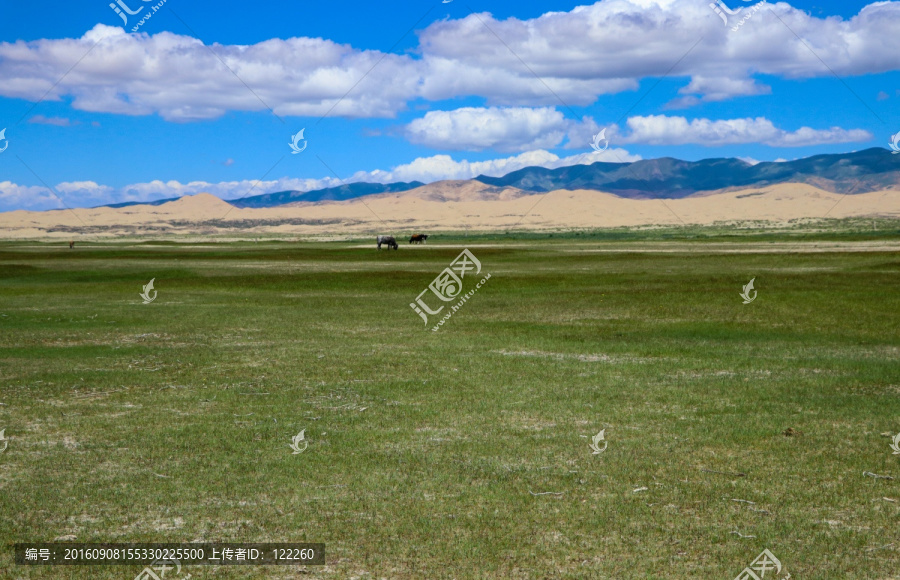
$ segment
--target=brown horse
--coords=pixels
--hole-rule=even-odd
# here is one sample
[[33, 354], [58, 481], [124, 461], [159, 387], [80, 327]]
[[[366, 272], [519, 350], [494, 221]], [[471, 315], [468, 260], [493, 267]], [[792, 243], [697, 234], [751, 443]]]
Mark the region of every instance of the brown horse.
[[424, 234], [415, 234], [410, 237], [409, 244], [415, 243], [420, 244], [426, 242], [428, 235]]
[[75, 241], [70, 241], [69, 244], [70, 251], [72, 249], [74, 249]]

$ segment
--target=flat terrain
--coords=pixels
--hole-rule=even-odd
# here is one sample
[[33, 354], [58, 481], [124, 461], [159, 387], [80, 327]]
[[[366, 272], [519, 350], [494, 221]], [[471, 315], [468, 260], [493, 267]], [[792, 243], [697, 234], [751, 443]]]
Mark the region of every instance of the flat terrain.
[[[324, 541], [327, 567], [189, 567], [193, 579], [396, 578], [734, 579], [764, 548], [776, 555], [793, 579], [900, 579], [900, 455], [892, 455], [891, 438], [900, 428], [900, 235], [893, 231], [866, 236], [754, 237], [682, 234], [435, 237], [430, 244], [377, 252], [367, 238], [340, 242], [118, 243], [0, 243], [0, 426], [9, 442], [0, 464], [0, 578], [133, 579], [141, 567], [26, 567], [13, 565], [10, 543], [29, 541]], [[408, 306], [468, 244], [483, 267], [478, 277], [464, 279], [465, 292], [487, 272], [492, 277], [435, 333]], [[588, 443], [603, 428], [607, 450], [593, 455]], [[158, 296], [146, 305], [138, 295], [152, 277]], [[738, 295], [752, 277], [758, 296], [748, 305]], [[305, 429], [306, 451], [294, 455], [289, 445]]]

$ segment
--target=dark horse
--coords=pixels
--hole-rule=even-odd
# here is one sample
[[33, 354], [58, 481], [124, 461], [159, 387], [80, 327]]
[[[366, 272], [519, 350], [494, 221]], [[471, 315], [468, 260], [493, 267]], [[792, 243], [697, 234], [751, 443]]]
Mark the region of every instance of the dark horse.
[[74, 248], [75, 243], [74, 241], [70, 241], [69, 244], [69, 248], [72, 249]]
[[388, 248], [398, 249], [398, 244], [393, 236], [389, 236], [379, 235], [377, 238], [377, 242], [378, 250], [382, 249], [381, 248], [382, 244], [387, 244]]
[[425, 243], [428, 237], [428, 235], [424, 234], [415, 234], [410, 237], [409, 244], [415, 243], [419, 244], [420, 243]]

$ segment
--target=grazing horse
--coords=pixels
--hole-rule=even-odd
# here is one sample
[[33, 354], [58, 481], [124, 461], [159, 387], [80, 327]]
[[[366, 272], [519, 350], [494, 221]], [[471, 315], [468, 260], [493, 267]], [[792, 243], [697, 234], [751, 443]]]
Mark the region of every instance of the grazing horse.
[[428, 237], [428, 235], [424, 234], [415, 234], [413, 235], [412, 235], [409, 241], [410, 244], [415, 243], [419, 244], [421, 243], [425, 243]]
[[74, 249], [75, 242], [70, 240], [69, 245], [70, 250], [73, 249]]
[[383, 244], [387, 245], [389, 249], [391, 247], [395, 250], [397, 250], [399, 246], [394, 237], [392, 236], [379, 235], [377, 238], [377, 242], [378, 250], [380, 250], [382, 245]]

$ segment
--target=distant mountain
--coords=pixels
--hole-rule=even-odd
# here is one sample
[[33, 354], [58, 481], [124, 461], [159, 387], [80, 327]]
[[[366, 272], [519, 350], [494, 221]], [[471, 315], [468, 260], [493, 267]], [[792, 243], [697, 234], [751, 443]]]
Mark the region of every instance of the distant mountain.
[[737, 159], [709, 159], [693, 162], [664, 158], [625, 163], [597, 163], [550, 169], [539, 167], [527, 167], [501, 177], [477, 176], [476, 180], [488, 185], [512, 187], [528, 191], [543, 192], [561, 189], [570, 190], [582, 189], [603, 191], [630, 198], [682, 198], [697, 192], [735, 188], [762, 187], [779, 183], [806, 183], [834, 193], [860, 193], [900, 187], [900, 159], [884, 148], [873, 148], [846, 154], [819, 155], [790, 162], [763, 162], [753, 165]]
[[180, 197], [175, 197], [173, 198], [169, 198], [152, 201], [140, 201], [124, 202], [99, 206], [95, 206], [98, 207], [121, 208], [137, 205], [151, 205], [156, 206], [173, 201], [181, 199]]
[[[238, 208], [253, 208], [270, 207], [297, 202], [340, 201], [373, 194], [402, 192], [414, 189], [426, 184], [416, 181], [411, 182], [397, 182], [388, 184], [359, 182], [335, 187], [303, 192], [292, 190], [263, 194], [230, 200], [223, 200]], [[176, 197], [152, 201], [140, 202], [135, 201], [104, 205], [100, 207], [120, 208], [137, 205], [147, 205], [158, 206], [181, 198]]]
[[368, 195], [407, 191], [425, 185], [421, 182], [416, 181], [412, 182], [398, 182], [387, 184], [360, 182], [352, 183], [335, 187], [305, 192], [295, 191], [282, 191], [243, 198], [227, 201], [239, 208], [252, 208], [269, 207], [298, 202], [341, 201]]
[[[668, 158], [644, 160], [631, 163], [614, 163], [598, 162], [588, 165], [576, 165], [552, 169], [540, 167], [527, 167], [500, 177], [478, 176], [473, 180], [493, 187], [498, 194], [505, 188], [521, 190], [527, 194], [561, 190], [597, 190], [632, 199], [657, 198], [683, 198], [699, 192], [735, 189], [758, 188], [784, 183], [803, 183], [834, 193], [863, 193], [888, 189], [900, 189], [900, 158], [882, 147], [852, 153], [819, 155], [788, 162], [762, 162], [755, 165], [733, 158], [706, 159], [694, 162]], [[343, 201], [376, 194], [406, 192], [425, 185], [420, 181], [384, 184], [360, 182], [306, 192], [282, 191], [225, 201], [239, 208], [271, 207], [300, 202]], [[102, 207], [120, 208], [139, 204], [160, 205], [180, 198], [170, 198], [151, 202], [125, 202]]]

